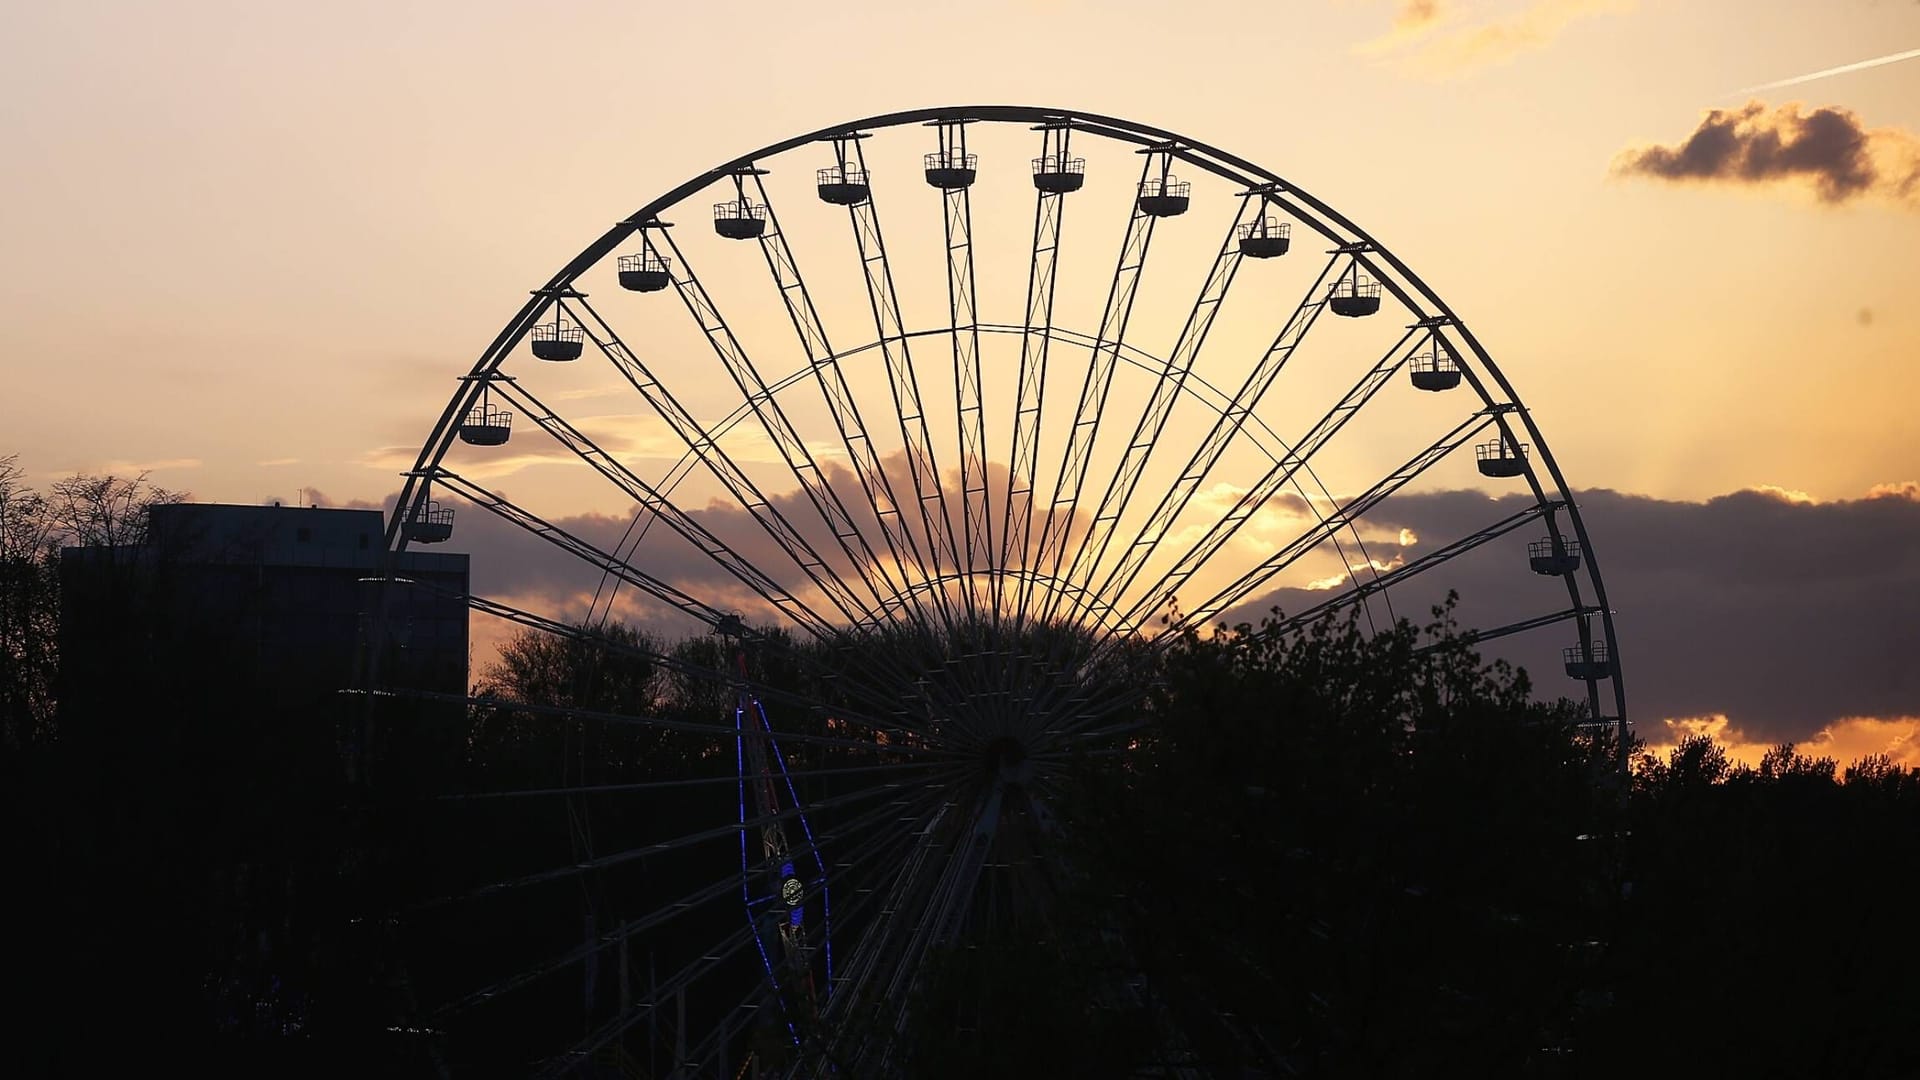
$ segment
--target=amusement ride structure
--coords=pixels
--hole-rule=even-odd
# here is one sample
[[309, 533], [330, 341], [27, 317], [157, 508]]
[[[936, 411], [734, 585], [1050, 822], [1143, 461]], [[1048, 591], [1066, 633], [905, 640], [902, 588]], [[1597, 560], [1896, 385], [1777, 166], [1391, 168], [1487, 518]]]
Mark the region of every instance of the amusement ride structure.
[[[920, 109], [822, 128], [737, 157], [642, 205], [539, 285], [473, 364], [420, 449], [387, 536], [390, 550], [449, 540], [460, 525], [513, 535], [593, 578], [589, 617], [472, 595], [474, 611], [577, 642], [645, 652], [597, 634], [612, 613], [712, 636], [711, 663], [656, 649], [649, 661], [716, 690], [714, 715], [639, 715], [527, 704], [527, 717], [619, 723], [691, 749], [694, 770], [592, 794], [672, 801], [674, 830], [630, 843], [578, 845], [569, 861], [483, 882], [435, 910], [509, 903], [516, 893], [645, 865], [646, 898], [538, 956], [517, 957], [418, 1007], [436, 1031], [477, 1023], [565, 972], [620, 970], [619, 983], [537, 1066], [557, 1076], [630, 1052], [643, 1076], [886, 1075], [899, 1069], [892, 1039], [928, 955], [1030, 900], [1047, 864], [1048, 801], [1059, 769], [1089, 754], [1124, 754], [1158, 654], [1191, 632], [1281, 608], [1265, 632], [1288, 635], [1336, 613], [1387, 626], [1396, 596], [1427, 601], [1453, 568], [1512, 575], [1519, 604], [1471, 634], [1479, 642], [1551, 635], [1589, 723], [1625, 731], [1625, 704], [1605, 589], [1574, 498], [1533, 417], [1469, 327], [1401, 259], [1332, 208], [1272, 171], [1172, 132], [1109, 117], [1043, 108], [984, 106]], [[596, 536], [526, 480], [517, 499], [482, 484], [491, 459], [538, 440], [539, 461], [570, 460], [567, 484], [599, 483], [622, 527]], [[1487, 519], [1438, 537], [1390, 515], [1422, 489], [1486, 488]], [[584, 798], [568, 788], [489, 795]], [[622, 429], [604, 417], [617, 392]], [[598, 415], [562, 415], [589, 399]]]

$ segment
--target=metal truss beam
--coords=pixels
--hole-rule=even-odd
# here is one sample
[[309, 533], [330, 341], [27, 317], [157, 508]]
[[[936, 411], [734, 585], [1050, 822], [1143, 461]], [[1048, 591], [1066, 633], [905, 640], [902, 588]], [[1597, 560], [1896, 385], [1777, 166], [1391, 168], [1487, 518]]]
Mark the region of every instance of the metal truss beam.
[[1415, 651], [1417, 655], [1427, 655], [1450, 647], [1471, 645], [1575, 619], [1584, 620], [1602, 611], [1599, 607], [1582, 605], [1509, 623], [1492, 629], [1469, 631], [1461, 634], [1456, 641], [1430, 644]]
[[[540, 1076], [560, 1076], [576, 1067], [581, 1058], [610, 1043], [645, 1018], [658, 1004], [656, 1000], [641, 1000], [611, 1019], [572, 1048], [571, 1052], [555, 1059], [552, 1066]], [[712, 1060], [719, 1056], [724, 1041], [739, 1029], [723, 1021], [689, 1055], [693, 1060], [689, 1064]], [[733, 942], [725, 954], [709, 953], [680, 974], [689, 975], [681, 986], [689, 984], [711, 966], [706, 957], [721, 959], [742, 948], [752, 939], [750, 928], [743, 928], [722, 943]], [[903, 834], [911, 831], [912, 826], [932, 811], [930, 809], [895, 821], [888, 840], [896, 833]], [[874, 892], [856, 893], [849, 915], [862, 912]], [[882, 848], [877, 841], [870, 844], [859, 860], [864, 863]], [[901, 801], [893, 806], [925, 806], [930, 800], [923, 799], [918, 802]], [[729, 888], [737, 887], [737, 881], [729, 880], [723, 883]], [[686, 1075], [682, 1067], [677, 1067], [671, 1075]], [[836, 869], [848, 869], [846, 865], [836, 863]], [[702, 964], [709, 964], [698, 971], [691, 970]], [[655, 993], [655, 997], [672, 996]]]
[[[925, 578], [941, 578], [946, 566], [961, 566], [958, 544], [948, 512], [935, 449], [926, 418], [910, 348], [910, 340], [901, 319], [898, 297], [871, 186], [867, 198], [847, 208], [863, 270], [863, 277], [895, 407], [921, 525], [927, 545], [928, 563]], [[868, 176], [859, 139], [835, 139], [836, 154], [843, 172], [850, 164]], [[852, 158], [846, 154], [851, 142]], [[973, 606], [968, 594], [968, 610]]]
[[673, 261], [672, 281], [679, 295], [764, 430], [855, 571], [878, 603], [897, 593], [898, 586], [831, 484], [774, 396], [686, 258], [669, 234], [664, 236]]
[[1270, 346], [1193, 453], [1188, 462], [1098, 591], [1102, 594], [1117, 597], [1125, 593], [1147, 560], [1246, 422], [1324, 309], [1327, 295], [1327, 281], [1342, 257], [1337, 254], [1329, 260]]
[[836, 354], [759, 174], [751, 177], [767, 212], [767, 227], [758, 240], [764, 260], [818, 384], [864, 496], [868, 501], [903, 587], [916, 576], [926, 577], [926, 568], [913, 530], [908, 524]]
[[831, 624], [673, 503], [512, 379], [502, 378], [494, 381], [494, 390], [641, 506], [643, 511], [657, 516], [714, 562], [816, 638], [827, 638], [835, 633]]
[[664, 581], [644, 572], [535, 514], [443, 467], [430, 470], [431, 480], [530, 533], [549, 542], [605, 574], [614, 576], [709, 627], [716, 626], [731, 613], [707, 604]]
[[1094, 515], [1085, 538], [1076, 553], [1066, 580], [1086, 588], [1104, 557], [1113, 534], [1139, 484], [1142, 473], [1159, 442], [1192, 367], [1243, 260], [1239, 244], [1239, 230], [1250, 209], [1257, 213], [1264, 210], [1264, 202], [1249, 194], [1243, 198], [1219, 252], [1175, 344]]
[[[1064, 194], [1042, 190], [1037, 195], [1021, 356], [1016, 376], [1016, 396], [999, 566], [1002, 576], [1013, 567], [1029, 568], [1034, 496], [1049, 352], [1053, 336], [1052, 321], [1065, 202]], [[996, 582], [996, 595], [1003, 604], [1007, 592], [1004, 580]]]
[[1377, 592], [1383, 592], [1407, 580], [1508, 533], [1565, 504], [1556, 500], [1545, 504], [1533, 504], [1523, 510], [1364, 583], [1358, 584], [1348, 591], [1294, 615], [1282, 617], [1263, 629], [1262, 633], [1283, 636], [1294, 632], [1341, 608], [1360, 602]]
[[1501, 410], [1484, 410], [1471, 417], [1383, 479], [1275, 553], [1189, 613], [1172, 621], [1151, 640], [1157, 643], [1166, 641], [1186, 627], [1204, 624], [1245, 597], [1338, 530], [1345, 528], [1475, 435], [1492, 425]]
[[[989, 619], [998, 620], [998, 607], [990, 591], [983, 594], [975, 576], [994, 565], [994, 546], [988, 472], [988, 456], [979, 347], [979, 325], [969, 185], [944, 190], [942, 201], [958, 435], [964, 559], [968, 597], [975, 620], [983, 603], [990, 611]], [[942, 152], [966, 158], [965, 121], [940, 125], [939, 137]]]
[[1150, 616], [1153, 607], [1185, 585], [1242, 527], [1303, 469], [1310, 468], [1310, 461], [1409, 360], [1404, 347], [1413, 335], [1411, 331], [1401, 337], [1267, 472], [1236, 500], [1234, 507], [1211, 526], [1206, 534], [1196, 543], [1126, 611], [1128, 620]]
[[[431, 1014], [437, 1022], [530, 984], [547, 975], [583, 961], [589, 956], [646, 931], [655, 929], [704, 904], [729, 899], [738, 887], [737, 876], [730, 874], [707, 885], [656, 906], [646, 915], [624, 922], [569, 950], [443, 1004]], [[903, 797], [865, 813], [841, 830], [861, 830], [887, 821], [913, 800]], [[889, 840], [887, 831], [857, 849], [863, 854]], [[728, 824], [726, 833], [737, 832], [737, 824]], [[736, 782], [737, 777], [727, 776], [728, 783]]]
[[[1043, 566], [1052, 561], [1046, 575], [1058, 581], [1109, 393], [1158, 218], [1144, 210], [1139, 199], [1134, 201], [1106, 301], [1096, 343], [1082, 386], [1050, 500], [1046, 508], [1036, 559]], [[1016, 612], [1016, 629], [1028, 618], [1032, 578]], [[1145, 155], [1137, 191], [1143, 190], [1158, 155]], [[1043, 622], [1053, 614], [1058, 593], [1045, 597], [1038, 618]]]
[[[589, 329], [587, 334], [654, 411], [663, 418], [687, 447], [688, 459], [701, 461], [784, 552], [847, 618], [858, 621], [872, 616], [872, 609], [846, 586], [805, 538], [758, 488], [739, 465], [717, 444], [716, 437], [700, 425], [584, 299], [576, 296], [573, 304], [590, 316], [598, 332]], [[877, 593], [872, 597], [875, 605], [885, 597]]]

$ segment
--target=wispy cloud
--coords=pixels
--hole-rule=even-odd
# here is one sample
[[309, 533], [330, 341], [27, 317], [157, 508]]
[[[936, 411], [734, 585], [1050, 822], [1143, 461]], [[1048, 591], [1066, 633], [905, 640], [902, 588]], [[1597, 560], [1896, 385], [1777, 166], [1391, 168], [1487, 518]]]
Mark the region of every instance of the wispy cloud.
[[1920, 210], [1920, 137], [1899, 128], [1867, 129], [1853, 111], [1831, 105], [1803, 113], [1796, 102], [1774, 107], [1753, 101], [1736, 110], [1710, 109], [1693, 132], [1678, 144], [1631, 148], [1618, 155], [1611, 166], [1614, 175], [1727, 186], [1804, 188], [1830, 206], [1875, 197], [1911, 210]]
[[74, 473], [83, 473], [93, 475], [134, 476], [145, 473], [157, 473], [199, 468], [204, 464], [201, 458], [170, 458], [145, 461], [134, 461], [118, 459], [90, 464], [80, 465], [53, 475], [70, 475]]
[[255, 463], [257, 467], [277, 467], [298, 464], [303, 460], [296, 457], [284, 457], [264, 460]]
[[1363, 55], [1376, 57], [1385, 56], [1410, 45], [1425, 37], [1437, 27], [1451, 21], [1457, 14], [1449, 0], [1397, 0], [1396, 8], [1389, 31], [1383, 35], [1360, 44], [1355, 51]]
[[1508, 62], [1521, 55], [1550, 46], [1570, 25], [1592, 16], [1627, 13], [1635, 8], [1635, 0], [1532, 0], [1520, 7], [1500, 13], [1485, 11], [1485, 5], [1462, 6], [1440, 0], [1400, 0], [1389, 33], [1356, 47], [1359, 54], [1392, 61], [1409, 74], [1430, 78], [1451, 78]]

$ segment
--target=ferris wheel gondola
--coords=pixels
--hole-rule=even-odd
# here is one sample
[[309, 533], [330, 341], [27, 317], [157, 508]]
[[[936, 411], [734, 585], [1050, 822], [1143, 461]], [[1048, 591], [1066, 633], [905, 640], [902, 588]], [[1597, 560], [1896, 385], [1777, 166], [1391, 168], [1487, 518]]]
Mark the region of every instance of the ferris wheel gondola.
[[[916, 110], [839, 125], [772, 144], [702, 173], [624, 218], [536, 290], [467, 373], [409, 473], [388, 546], [450, 539], [452, 495], [603, 585], [585, 625], [490, 597], [469, 600], [484, 616], [610, 648], [628, 648], [591, 628], [620, 603], [727, 641], [730, 662], [706, 668], [654, 654], [727, 704], [707, 718], [555, 709], [570, 721], [629, 725], [734, 757], [734, 771], [618, 784], [622, 793], [735, 789], [737, 811], [611, 852], [583, 848], [545, 870], [479, 883], [447, 904], [475, 904], [648, 861], [673, 868], [605, 930], [423, 1008], [448, 1030], [476, 1031], [558, 972], [621, 959], [619, 994], [589, 992], [592, 1023], [563, 1037], [539, 1067], [556, 1076], [644, 1043], [664, 1076], [730, 1076], [748, 1060], [789, 1075], [887, 1075], [900, 1067], [876, 1011], [904, 1007], [927, 955], [987, 919], [1035, 866], [1052, 780], [1070, 756], [1123, 745], [1141, 694], [1138, 662], [1284, 588], [1305, 601], [1269, 625], [1283, 635], [1349, 607], [1392, 618], [1391, 600], [1474, 558], [1502, 558], [1538, 606], [1478, 632], [1484, 642], [1569, 626], [1577, 641], [1558, 658], [1595, 724], [1625, 735], [1625, 701], [1611, 614], [1585, 522], [1534, 418], [1468, 326], [1392, 252], [1319, 199], [1247, 160], [1144, 124], [1089, 114], [998, 106]], [[591, 535], [476, 482], [483, 453], [505, 442], [517, 412], [516, 448], [535, 426], [594, 476], [631, 522], [622, 535]], [[1513, 494], [1459, 535], [1396, 539], [1393, 561], [1369, 553], [1383, 506], [1441, 475]], [[554, 406], [600, 390], [542, 381], [579, 375], [589, 354], [659, 435], [643, 455], [594, 437]], [[1067, 205], [1119, 233], [1110, 277], [1084, 272], [1067, 231]], [[661, 218], [706, 206], [714, 227], [677, 240]], [[1353, 438], [1372, 417], [1408, 442], [1388, 447]], [[1325, 262], [1287, 258], [1297, 234], [1326, 241]], [[493, 793], [501, 798], [583, 798], [578, 787]], [[1010, 271], [992, 265], [1025, 235], [1024, 258]], [[646, 980], [630, 971], [636, 944], [653, 963]], [[1355, 465], [1331, 485], [1322, 481], [1342, 456]], [[1523, 525], [1546, 534], [1514, 549]]]

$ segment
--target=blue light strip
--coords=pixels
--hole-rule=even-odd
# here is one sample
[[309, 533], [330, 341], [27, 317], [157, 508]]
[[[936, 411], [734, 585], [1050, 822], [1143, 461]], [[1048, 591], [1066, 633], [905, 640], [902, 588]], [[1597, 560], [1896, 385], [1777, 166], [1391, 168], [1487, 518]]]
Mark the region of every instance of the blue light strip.
[[774, 759], [780, 770], [810, 849], [819, 871], [818, 885], [820, 889], [822, 902], [822, 939], [826, 976], [826, 988], [823, 997], [830, 999], [833, 987], [833, 964], [831, 946], [831, 927], [830, 896], [824, 859], [810, 829], [810, 824], [806, 816], [762, 703], [756, 698], [751, 698], [767, 736]]
[[[750, 884], [751, 874], [747, 849], [747, 817], [745, 807], [744, 720], [745, 710], [737, 701], [735, 712], [737, 793], [742, 894], [748, 926], [778, 1002], [781, 997], [781, 988], [753, 911], [755, 906], [767, 903], [772, 897], [755, 900], [751, 895]], [[793, 1023], [788, 1019], [786, 1026], [795, 1045], [801, 1045], [801, 1039]], [[764, 725], [765, 719], [763, 709], [760, 717]]]

